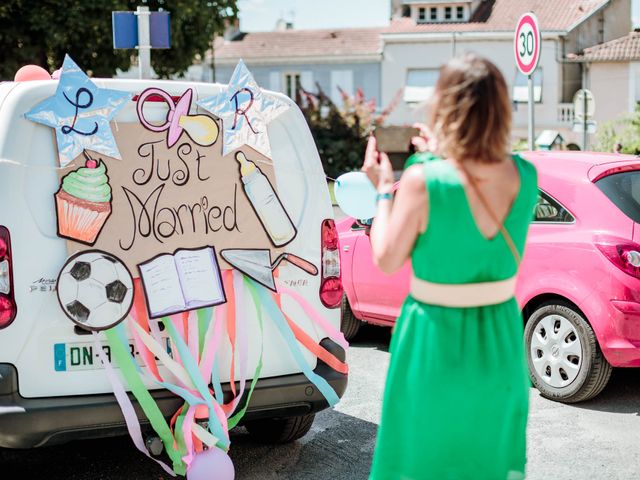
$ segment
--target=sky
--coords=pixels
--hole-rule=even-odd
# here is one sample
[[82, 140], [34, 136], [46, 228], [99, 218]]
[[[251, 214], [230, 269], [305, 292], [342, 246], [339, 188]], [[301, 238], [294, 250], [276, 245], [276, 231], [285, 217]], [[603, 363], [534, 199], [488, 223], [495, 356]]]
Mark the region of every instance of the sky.
[[[390, 0], [239, 0], [238, 4], [240, 9], [240, 23], [242, 31], [268, 31], [273, 30], [278, 19], [283, 18], [294, 23], [294, 27], [298, 29], [308, 29], [385, 26], [389, 21]], [[640, 0], [632, 0], [634, 25], [640, 26]]]
[[240, 11], [240, 27], [242, 31], [268, 31], [273, 30], [278, 19], [283, 18], [288, 21], [293, 21], [295, 29], [310, 29], [385, 26], [389, 20], [390, 0], [239, 0], [238, 4]]

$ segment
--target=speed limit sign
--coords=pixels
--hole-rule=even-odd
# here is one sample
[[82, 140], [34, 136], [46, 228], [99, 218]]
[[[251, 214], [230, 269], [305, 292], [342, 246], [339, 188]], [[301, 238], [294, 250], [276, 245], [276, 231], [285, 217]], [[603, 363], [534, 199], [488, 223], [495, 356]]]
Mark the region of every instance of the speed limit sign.
[[540, 53], [541, 38], [538, 20], [533, 13], [526, 13], [520, 17], [516, 28], [514, 41], [515, 57], [518, 69], [525, 75], [531, 75], [537, 66], [539, 61]]

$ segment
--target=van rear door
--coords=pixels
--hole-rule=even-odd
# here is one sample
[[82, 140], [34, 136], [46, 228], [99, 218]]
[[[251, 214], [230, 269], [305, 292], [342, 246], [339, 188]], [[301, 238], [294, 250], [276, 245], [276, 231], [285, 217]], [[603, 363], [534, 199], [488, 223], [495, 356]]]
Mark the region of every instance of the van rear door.
[[[0, 223], [10, 230], [12, 242], [15, 294], [18, 310], [17, 318], [7, 329], [0, 329], [0, 362], [17, 366], [21, 395], [28, 398], [112, 392], [110, 383], [98, 362], [89, 336], [77, 329], [61, 310], [55, 290], [57, 276], [68, 256], [67, 241], [57, 236], [54, 195], [59, 188], [59, 175], [54, 136], [50, 128], [26, 120], [23, 115], [41, 101], [53, 95], [57, 86], [56, 80], [0, 84], [0, 158], [11, 160], [11, 164], [0, 164]], [[322, 166], [310, 132], [301, 112], [286, 96], [273, 93], [291, 105], [290, 109], [269, 124], [269, 130], [278, 194], [285, 205], [297, 230], [296, 237], [285, 249], [317, 266], [321, 263], [321, 227], [324, 219], [333, 218], [333, 212]], [[259, 359], [259, 352], [264, 349], [262, 378], [300, 373], [299, 368], [275, 324], [265, 319], [262, 337], [257, 315], [252, 307], [245, 307], [248, 342], [247, 379], [251, 378]], [[339, 310], [326, 308], [319, 299], [320, 277], [305, 274], [300, 269], [285, 262], [278, 269], [278, 280], [305, 299], [312, 308], [339, 330]], [[161, 88], [177, 98], [189, 88], [194, 89], [194, 101], [219, 92], [222, 85], [179, 82], [122, 80], [94, 80], [101, 87], [128, 91], [137, 96], [148, 87]], [[297, 302], [283, 295], [282, 308], [316, 343], [326, 336]], [[224, 333], [219, 352], [219, 377], [224, 383], [230, 379], [232, 351], [229, 335]], [[135, 101], [131, 101], [116, 117], [115, 129], [137, 119]], [[168, 110], [163, 103], [146, 107], [145, 116], [152, 122], [166, 121]], [[305, 360], [314, 369], [317, 358], [302, 348]], [[236, 381], [239, 375], [236, 364]]]

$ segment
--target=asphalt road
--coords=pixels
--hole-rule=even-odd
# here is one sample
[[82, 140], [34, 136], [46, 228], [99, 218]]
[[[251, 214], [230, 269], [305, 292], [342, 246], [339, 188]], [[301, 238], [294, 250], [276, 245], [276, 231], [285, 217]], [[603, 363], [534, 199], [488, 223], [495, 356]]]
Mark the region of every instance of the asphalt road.
[[[367, 479], [372, 456], [388, 359], [389, 329], [366, 327], [353, 344], [349, 354], [351, 372], [350, 383], [345, 396], [337, 408], [319, 413], [311, 432], [301, 440], [290, 445], [269, 447], [252, 443], [245, 431], [238, 429], [232, 433], [232, 455], [238, 480], [256, 480]], [[630, 480], [640, 478], [640, 369], [634, 370], [616, 370], [609, 385], [601, 395], [592, 401], [570, 407], [542, 399], [536, 390], [531, 389], [531, 405], [528, 435], [528, 480], [583, 480]], [[25, 452], [14, 452], [0, 460], [0, 479], [92, 480], [96, 479], [125, 480], [165, 479], [169, 477], [135, 449], [127, 437], [111, 439], [85, 441]]]

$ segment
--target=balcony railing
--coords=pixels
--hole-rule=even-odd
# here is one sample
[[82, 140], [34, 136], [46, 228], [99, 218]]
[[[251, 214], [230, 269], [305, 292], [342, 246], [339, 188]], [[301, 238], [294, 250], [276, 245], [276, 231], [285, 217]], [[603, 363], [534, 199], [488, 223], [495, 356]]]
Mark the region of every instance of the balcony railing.
[[572, 125], [574, 120], [574, 108], [573, 103], [560, 103], [557, 107], [557, 121], [562, 124]]

